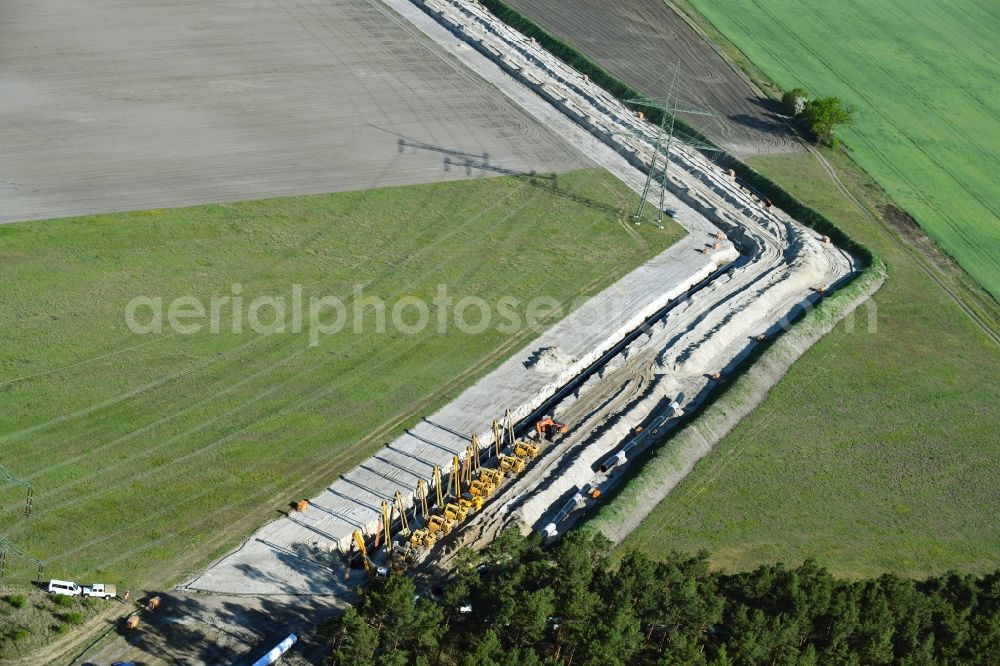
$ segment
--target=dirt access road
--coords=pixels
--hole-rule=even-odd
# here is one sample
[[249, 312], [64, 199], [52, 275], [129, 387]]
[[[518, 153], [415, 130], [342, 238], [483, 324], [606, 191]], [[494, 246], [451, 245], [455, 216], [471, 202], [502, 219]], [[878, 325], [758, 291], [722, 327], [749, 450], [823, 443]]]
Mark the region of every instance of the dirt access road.
[[345, 601], [322, 597], [282, 596], [263, 597], [207, 595], [193, 595], [160, 592], [161, 606], [155, 613], [140, 612], [140, 625], [130, 632], [123, 628], [125, 611], [113, 622], [108, 622], [104, 635], [82, 654], [53, 661], [57, 666], [102, 666], [126, 660], [144, 666], [165, 666], [169, 664], [209, 664], [213, 666], [228, 664], [250, 664], [291, 633], [296, 633], [299, 642], [279, 661], [284, 666], [302, 666], [319, 663], [330, 647], [315, 634], [315, 629], [345, 606]]
[[572, 44], [623, 81], [651, 96], [665, 96], [669, 88], [675, 62], [680, 62], [682, 102], [715, 112], [716, 118], [692, 115], [683, 117], [685, 121], [699, 129], [726, 150], [739, 157], [761, 154], [802, 151], [802, 146], [774, 113], [770, 102], [756, 93], [744, 77], [725, 61], [704, 38], [670, 6], [661, 0], [577, 0], [571, 3], [560, 0], [507, 0], [510, 4], [554, 35]]
[[[0, 222], [359, 189], [465, 178], [464, 168], [444, 169], [445, 152], [399, 148], [401, 138], [460, 153], [450, 158], [463, 163], [462, 153], [512, 170], [562, 171], [589, 165], [589, 161], [377, 0], [300, 0], [130, 3], [63, 0], [5, 0], [0, 16], [0, 184]], [[496, 175], [492, 170], [478, 170], [473, 174]]]

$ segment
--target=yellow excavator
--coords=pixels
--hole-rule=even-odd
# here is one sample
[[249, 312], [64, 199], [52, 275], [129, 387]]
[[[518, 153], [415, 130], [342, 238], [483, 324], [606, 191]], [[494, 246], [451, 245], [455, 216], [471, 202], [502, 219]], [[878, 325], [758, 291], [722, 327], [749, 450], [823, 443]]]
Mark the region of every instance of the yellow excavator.
[[354, 541], [357, 546], [366, 572], [370, 578], [385, 578], [388, 572], [384, 567], [376, 567], [368, 555], [363, 536], [360, 530], [355, 530], [353, 537]]
[[[472, 491], [472, 487], [480, 482], [472, 480], [469, 485], [469, 492], [463, 492], [462, 478], [465, 474], [454, 476], [455, 480], [455, 495], [457, 499], [457, 505], [462, 511], [460, 520], [464, 520], [468, 514], [474, 513], [482, 508], [484, 501], [480, 495]], [[470, 469], [464, 470], [470, 477], [472, 472], [471, 467], [476, 465], [478, 456], [473, 453], [473, 448], [471, 445], [467, 452], [469, 455], [466, 461], [470, 463]], [[453, 459], [453, 464], [457, 466], [459, 463], [457, 456]], [[473, 436], [473, 441], [478, 445], [477, 437]]]
[[423, 479], [419, 479], [418, 482], [416, 494], [420, 502], [422, 518], [426, 521], [429, 515], [428, 500], [428, 493], [426, 484]]
[[432, 547], [436, 542], [436, 534], [425, 528], [418, 528], [411, 533], [409, 542], [412, 549], [417, 550]]
[[[381, 501], [381, 515], [382, 517], [381, 526], [384, 533], [385, 546], [387, 553], [392, 553], [393, 545], [391, 531], [391, 519], [392, 509], [386, 500]], [[377, 549], [378, 543], [378, 536], [377, 534], [375, 545]]]
[[437, 539], [437, 533], [439, 532], [446, 535], [451, 533], [454, 522], [442, 516], [435, 515], [430, 518], [428, 522], [427, 528], [432, 535]]
[[495, 490], [495, 486], [487, 481], [481, 480], [475, 480], [470, 485], [468, 495], [470, 495], [474, 498], [479, 498], [479, 504], [476, 508], [481, 508], [482, 503], [485, 499], [490, 497]]
[[452, 495], [453, 499], [457, 500], [461, 495], [461, 483], [463, 470], [459, 456], [455, 455], [452, 462], [452, 470], [449, 476], [448, 492]]
[[[396, 494], [396, 510], [399, 511], [399, 532], [403, 537], [404, 539], [410, 536], [410, 523], [406, 518], [406, 508], [403, 504], [403, 497], [397, 489]], [[386, 537], [389, 537], [389, 531], [386, 529]]]
[[408, 542], [394, 550], [389, 562], [390, 570], [393, 574], [405, 574], [408, 569], [413, 565], [415, 561], [413, 550]]
[[494, 419], [492, 426], [494, 438], [493, 446], [495, 450], [495, 455], [499, 457], [501, 455], [502, 441], [503, 437], [502, 436], [500, 422], [496, 419]]
[[[445, 535], [449, 534], [454, 526], [454, 520], [449, 519], [446, 515], [434, 515], [427, 518], [427, 530], [435, 541], [438, 537], [439, 533]], [[441, 469], [435, 465], [433, 473], [433, 478], [436, 494], [437, 506], [443, 513], [445, 506]], [[453, 475], [457, 480], [457, 474], [453, 471]]]
[[433, 482], [435, 487], [437, 504], [435, 505], [439, 508], [443, 507], [444, 503], [443, 495], [441, 470], [439, 466], [435, 466], [433, 473]]
[[470, 484], [469, 491], [464, 493], [458, 502], [459, 506], [465, 508], [468, 512], [473, 513], [481, 509], [484, 503], [484, 499], [482, 495], [474, 492], [473, 487], [480, 483], [478, 481], [474, 481]]
[[[411, 548], [418, 550], [422, 548], [430, 548], [436, 543], [436, 533], [431, 531], [428, 527], [414, 529], [410, 536], [410, 542]], [[417, 496], [420, 502], [421, 511], [421, 515], [425, 523], [428, 524], [431, 517], [428, 505], [428, 491], [426, 482], [422, 479], [418, 479]], [[434, 470], [435, 478], [439, 481], [439, 470], [436, 466]]]
[[481, 467], [480, 454], [480, 445], [478, 435], [473, 434], [471, 438], [471, 443], [468, 449], [468, 457], [471, 462], [470, 473], [475, 473]]

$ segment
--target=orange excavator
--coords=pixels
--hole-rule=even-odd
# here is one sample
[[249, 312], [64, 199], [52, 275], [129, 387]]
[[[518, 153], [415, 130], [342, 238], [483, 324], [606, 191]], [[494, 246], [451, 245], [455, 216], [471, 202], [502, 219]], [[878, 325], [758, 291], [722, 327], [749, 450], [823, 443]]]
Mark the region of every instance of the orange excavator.
[[553, 441], [557, 435], [561, 435], [567, 433], [569, 429], [567, 425], [556, 420], [550, 417], [547, 417], [535, 423], [535, 429], [540, 442], [544, 438]]

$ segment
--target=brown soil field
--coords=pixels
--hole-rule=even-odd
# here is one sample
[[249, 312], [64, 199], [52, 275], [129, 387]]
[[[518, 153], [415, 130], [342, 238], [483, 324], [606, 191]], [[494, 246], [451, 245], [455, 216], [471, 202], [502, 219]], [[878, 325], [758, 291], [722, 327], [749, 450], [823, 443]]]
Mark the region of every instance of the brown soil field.
[[[469, 159], [512, 171], [560, 172], [590, 165], [588, 160], [415, 29], [380, 0], [279, 0], [263, 3], [192, 3], [175, 0], [153, 3], [84, 3], [67, 0], [10, 0], [0, 12], [0, 91], [6, 103], [0, 109], [0, 222], [355, 190], [467, 178], [466, 169], [444, 167], [446, 157], [460, 164]], [[476, 169], [469, 176], [493, 176], [496, 170]]]
[[651, 96], [664, 97], [670, 88], [674, 62], [681, 62], [681, 103], [715, 112], [715, 117], [685, 115], [684, 120], [701, 131], [722, 147], [738, 156], [802, 151], [801, 146], [776, 114], [773, 103], [754, 89], [742, 73], [731, 67], [713, 47], [669, 5], [661, 0], [622, 0], [612, 3], [605, 0], [580, 0], [570, 3], [559, 0], [507, 0], [510, 4], [554, 35], [573, 45], [621, 80]]

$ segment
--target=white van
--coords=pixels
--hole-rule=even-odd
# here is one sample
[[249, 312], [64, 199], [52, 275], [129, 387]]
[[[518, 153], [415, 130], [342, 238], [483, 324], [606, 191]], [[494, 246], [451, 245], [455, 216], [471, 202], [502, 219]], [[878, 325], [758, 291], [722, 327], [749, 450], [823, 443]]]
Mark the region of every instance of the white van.
[[55, 594], [69, 596], [78, 596], [82, 594], [82, 588], [74, 582], [57, 580], [50, 580], [48, 591], [51, 594]]

